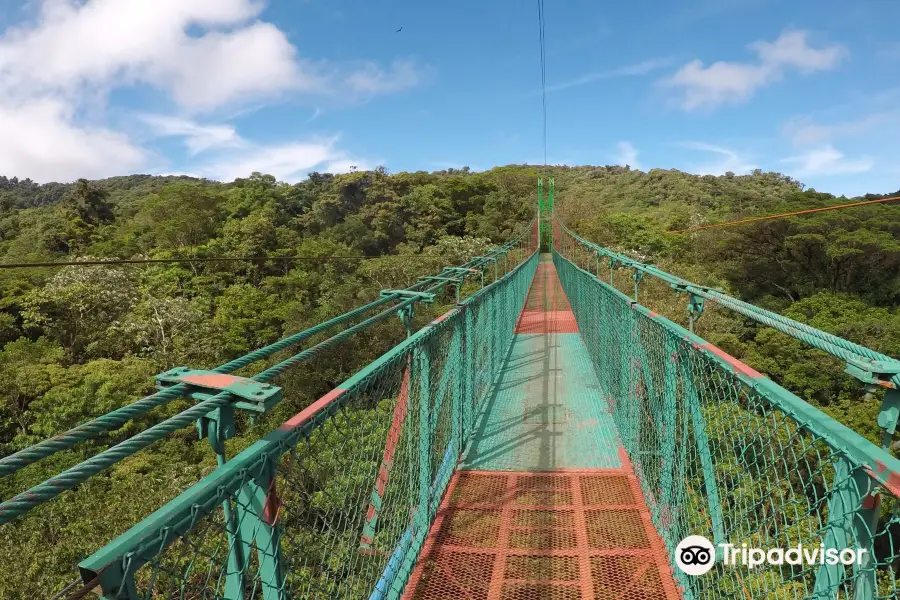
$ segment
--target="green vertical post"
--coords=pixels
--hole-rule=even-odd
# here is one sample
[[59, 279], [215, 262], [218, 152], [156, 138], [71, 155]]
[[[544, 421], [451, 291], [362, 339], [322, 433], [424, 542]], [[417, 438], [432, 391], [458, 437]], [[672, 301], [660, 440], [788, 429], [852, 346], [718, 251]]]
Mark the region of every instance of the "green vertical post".
[[[828, 502], [828, 520], [823, 541], [825, 550], [832, 549], [842, 550], [847, 547], [851, 529], [849, 521], [853, 519], [850, 512], [859, 505], [859, 499], [849, 463], [842, 455], [834, 466], [834, 479]], [[812, 598], [821, 600], [837, 598], [845, 567], [839, 563], [835, 565], [822, 564], [817, 570]]]
[[538, 250], [543, 251], [544, 232], [545, 224], [545, 211], [543, 187], [543, 179], [539, 177], [538, 182]]
[[[228, 553], [226, 564], [225, 590], [223, 600], [242, 600], [244, 596], [244, 578], [246, 570], [246, 546], [242, 541], [237, 518], [233, 509], [231, 497], [226, 497], [222, 503], [223, 513], [228, 542]], [[196, 421], [199, 439], [206, 438], [217, 458], [217, 465], [220, 467], [226, 464], [225, 441], [234, 436], [234, 408], [230, 406], [217, 409]]]
[[[637, 347], [638, 347], [637, 360], [640, 361], [640, 368], [635, 379], [635, 386], [637, 386], [640, 374], [643, 374], [644, 384], [648, 407], [653, 405], [652, 404], [657, 397], [656, 385], [650, 365], [649, 356], [646, 351], [646, 347], [640, 338], [640, 328], [636, 326]], [[645, 420], [641, 414], [641, 399], [636, 392], [634, 401], [635, 419], [637, 424], [636, 433], [636, 437], [645, 428], [644, 424]], [[644, 463], [646, 454], [636, 454], [635, 458], [637, 462]], [[635, 325], [638, 326], [643, 319], [635, 318]], [[640, 444], [635, 447], [640, 449]], [[646, 465], [642, 464], [642, 468]]]
[[[663, 412], [663, 422], [661, 490], [661, 506], [666, 512], [665, 516], [670, 519], [673, 513], [672, 506], [675, 495], [675, 469], [677, 413], [677, 381], [678, 345], [673, 337], [666, 335], [665, 352]], [[670, 523], [661, 523], [661, 533], [666, 537], [670, 547], [674, 547], [680, 541], [676, 539], [669, 539], [673, 532]]]
[[864, 600], [875, 597], [875, 593], [877, 589], [874, 540], [874, 535], [878, 522], [880, 510], [880, 495], [875, 495], [875, 486], [873, 481], [863, 469], [856, 469], [852, 472], [857, 495], [860, 500], [860, 505], [852, 524], [854, 529], [857, 549], [865, 549], [866, 551], [861, 561], [854, 565], [855, 579], [854, 600]]
[[[231, 497], [226, 497], [222, 504], [229, 547], [228, 553], [225, 594], [223, 600], [243, 600], [243, 579], [245, 571], [245, 564], [244, 546], [241, 541], [238, 524], [232, 505]], [[218, 467], [225, 464], [224, 456], [218, 454]]]
[[430, 372], [431, 368], [430, 353], [427, 339], [414, 352], [415, 378], [419, 388], [418, 435], [418, 461], [419, 465], [417, 481], [418, 487], [417, 502], [412, 525], [412, 542], [392, 583], [387, 596], [389, 600], [395, 600], [400, 597], [407, 582], [429, 530], [431, 517], [430, 489], [431, 485], [431, 415]]
[[474, 325], [471, 307], [466, 307], [463, 317], [464, 334], [463, 353], [463, 367], [462, 378], [464, 387], [463, 398], [463, 435], [465, 439], [473, 428], [474, 406], [475, 367], [474, 360], [475, 341], [473, 333]]
[[634, 327], [633, 311], [629, 311], [627, 317], [618, 325], [619, 339], [614, 342], [611, 349], [618, 349], [619, 355], [619, 376], [618, 389], [614, 396], [617, 406], [624, 417], [623, 422], [623, 440], [625, 448], [629, 455], [634, 456], [636, 449], [634, 445], [634, 432], [637, 427], [636, 419], [632, 416], [633, 400], [631, 381], [634, 339], [627, 340], [623, 339], [623, 328], [627, 327], [626, 335], [633, 333]]
[[501, 314], [502, 310], [501, 301], [497, 291], [493, 290], [491, 299], [492, 311], [492, 329], [494, 333], [494, 339], [495, 351], [493, 355], [493, 360], [491, 364], [490, 377], [492, 379], [499, 369], [502, 351], [501, 346]]
[[420, 417], [419, 430], [419, 509], [417, 518], [420, 536], [423, 540], [429, 524], [429, 515], [431, 475], [431, 441], [432, 433], [430, 425], [431, 421], [430, 412], [431, 407], [430, 378], [431, 363], [428, 343], [424, 342], [419, 349], [418, 354], [419, 384], [420, 400], [419, 413]]
[[[444, 365], [445, 370], [455, 369], [456, 373], [451, 382], [451, 443], [455, 443], [457, 459], [461, 453], [463, 441], [463, 404], [465, 396], [465, 383], [466, 373], [465, 346], [467, 342], [465, 337], [466, 331], [464, 320], [457, 320], [454, 327], [454, 338], [460, 341], [456, 344], [451, 344], [450, 355]], [[453, 356], [454, 349], [457, 356]]]
[[[871, 496], [874, 486], [868, 474], [861, 468], [852, 468], [848, 460], [841, 455], [836, 463], [832, 489], [828, 503], [828, 519], [823, 543], [826, 550], [833, 548], [840, 551], [850, 547], [851, 538], [856, 542], [852, 546], [858, 551], [864, 549], [863, 560], [853, 564], [853, 600], [862, 600], [874, 598], [877, 587], [874, 559], [874, 527], [877, 522], [878, 505]], [[835, 565], [822, 564], [816, 574], [813, 598], [820, 600], [835, 598], [840, 591], [842, 581], [846, 579], [845, 566], [839, 563]], [[867, 497], [872, 504], [867, 507], [864, 501]]]
[[252, 544], [256, 547], [259, 569], [259, 580], [264, 600], [285, 600], [284, 573], [280, 544], [280, 528], [278, 524], [278, 508], [274, 484], [276, 473], [275, 460], [268, 460], [263, 468], [263, 472], [243, 484], [239, 491], [237, 505], [241, 539], [247, 557], [252, 550]]
[[686, 405], [686, 409], [689, 414], [699, 457], [706, 491], [713, 536], [713, 542], [717, 546], [721, 543], [726, 543], [724, 521], [722, 509], [715, 476], [715, 470], [712, 459], [704, 418], [701, 410], [699, 397], [688, 361], [682, 361], [680, 365]]
[[671, 336], [666, 336], [665, 347], [665, 361], [663, 411], [663, 442], [662, 459], [663, 469], [661, 483], [662, 502], [669, 505], [674, 494], [674, 465], [676, 441], [675, 429], [677, 418], [677, 365], [678, 359], [677, 344]]

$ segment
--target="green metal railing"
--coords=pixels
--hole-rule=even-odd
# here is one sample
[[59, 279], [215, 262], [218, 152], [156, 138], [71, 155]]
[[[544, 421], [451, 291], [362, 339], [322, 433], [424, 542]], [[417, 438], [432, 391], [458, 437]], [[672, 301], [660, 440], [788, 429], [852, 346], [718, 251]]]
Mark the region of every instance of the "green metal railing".
[[255, 443], [79, 565], [86, 588], [98, 586], [105, 598], [262, 598], [266, 600], [294, 598], [397, 598], [403, 589], [478, 412], [504, 360], [537, 263], [536, 252], [498, 280], [474, 293], [310, 406]]
[[553, 214], [555, 187], [555, 182], [554, 178], [549, 178], [546, 199], [544, 192], [544, 183], [543, 179], [538, 179], [538, 209], [539, 239], [539, 245], [542, 252], [550, 252], [552, 244]]
[[[612, 254], [556, 225], [554, 261], [600, 381], [601, 388], [641, 486], [655, 525], [672, 557], [679, 542], [688, 535], [703, 535], [713, 542], [760, 548], [866, 549], [862, 563], [853, 565], [805, 564], [735, 568], [717, 562], [712, 573], [699, 577], [686, 576], [671, 562], [686, 599], [758, 599], [851, 598], [861, 600], [900, 598], [896, 572], [900, 558], [900, 460], [696, 335], [643, 306], [573, 261], [594, 267], [593, 257]], [[866, 354], [863, 348], [755, 308], [748, 311], [814, 346], [854, 360]], [[692, 293], [738, 307], [742, 305], [718, 292], [697, 286], [633, 261], [628, 266], [672, 282]], [[892, 359], [877, 354], [874, 360], [887, 367]], [[889, 386], [894, 379], [880, 379]]]
[[[37, 444], [0, 459], [0, 476], [10, 475], [44, 458], [71, 448], [84, 441], [96, 438], [179, 398], [190, 396], [201, 401], [193, 406], [21, 493], [0, 503], [0, 525], [17, 518], [172, 433], [208, 416], [218, 420], [217, 411], [235, 406], [245, 407], [249, 404], [223, 387], [219, 392], [212, 387], [198, 390], [198, 386], [178, 383], [126, 406], [96, 418]], [[409, 313], [412, 306], [418, 302], [428, 302], [448, 287], [455, 288], [457, 299], [465, 279], [480, 273], [482, 285], [485, 280], [485, 271], [495, 279], [532, 251], [531, 227], [527, 227], [524, 234], [483, 256], [479, 256], [458, 267], [445, 267], [438, 275], [424, 278], [404, 290], [385, 290], [379, 299], [234, 360], [206, 373], [213, 376], [228, 374], [302, 343], [316, 335], [341, 326], [345, 327], [333, 336], [284, 360], [243, 382], [248, 385], [271, 386], [267, 383], [290, 368], [314, 359], [360, 332], [399, 313]], [[272, 409], [270, 404], [253, 408], [257, 414]], [[212, 440], [214, 448], [218, 446], [221, 440]], [[365, 319], [350, 325], [354, 321], [367, 315]]]
[[[662, 270], [651, 264], [646, 264], [583, 239], [573, 232], [557, 219], [555, 223], [558, 237], [575, 263], [593, 267], [598, 278], [601, 274], [601, 266], [609, 267], [610, 284], [616, 269], [624, 268], [632, 271], [634, 283], [634, 300], [638, 301], [639, 284], [645, 275], [663, 282], [679, 293], [688, 294], [689, 329], [693, 330], [693, 323], [703, 312], [705, 301], [712, 302], [768, 327], [775, 329], [810, 346], [823, 351], [845, 362], [847, 373], [861, 381], [865, 386], [892, 389], [900, 388], [900, 360], [891, 357], [775, 313], [731, 297], [720, 290], [696, 284]], [[892, 394], [890, 415], [884, 415], [885, 424], [881, 427], [886, 430], [896, 427], [897, 419], [900, 414], [900, 395]], [[606, 259], [606, 265], [601, 265], [601, 259]]]

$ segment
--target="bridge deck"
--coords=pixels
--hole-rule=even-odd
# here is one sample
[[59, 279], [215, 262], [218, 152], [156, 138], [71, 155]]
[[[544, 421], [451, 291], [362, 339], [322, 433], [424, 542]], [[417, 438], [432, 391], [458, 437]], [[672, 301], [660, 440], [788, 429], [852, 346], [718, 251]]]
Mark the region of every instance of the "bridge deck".
[[404, 598], [427, 599], [464, 598], [474, 600], [584, 599], [665, 600], [678, 598], [664, 547], [650, 520], [649, 513], [627, 455], [621, 447], [613, 419], [602, 402], [599, 385], [549, 255], [542, 255], [507, 361], [486, 406], [459, 470], [455, 473], [406, 590]]

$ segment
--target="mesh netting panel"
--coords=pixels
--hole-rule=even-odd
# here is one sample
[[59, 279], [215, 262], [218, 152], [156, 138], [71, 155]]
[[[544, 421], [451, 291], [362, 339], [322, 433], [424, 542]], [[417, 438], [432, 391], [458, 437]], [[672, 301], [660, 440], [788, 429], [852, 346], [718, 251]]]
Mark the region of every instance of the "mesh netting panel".
[[[898, 527], [896, 498], [889, 490], [876, 488], [870, 468], [878, 461], [860, 461], [821, 432], [828, 426], [811, 427], [792, 414], [783, 398], [791, 395], [755, 371], [676, 325], [633, 303], [630, 299], [555, 252], [554, 260], [600, 382], [601, 392], [613, 416], [655, 525], [672, 557], [679, 542], [688, 535], [702, 535], [714, 542], [766, 549], [777, 548], [866, 548], [870, 558], [856, 565], [787, 564], [752, 568], [723, 565], [721, 552], [710, 575], [688, 577], [672, 565], [687, 598], [857, 598], [899, 598], [900, 590], [896, 582]], [[630, 566], [595, 561], [591, 565], [602, 581]], [[569, 253], [569, 243], [558, 238], [558, 250]], [[624, 528], [611, 534], [627, 535]], [[596, 535], [607, 536], [605, 528]]]
[[[534, 254], [503, 279], [482, 289], [235, 457], [204, 480], [135, 528], [139, 535], [122, 537], [107, 548], [114, 558], [105, 574], [104, 588], [109, 597], [132, 598], [336, 599], [397, 597], [406, 584], [480, 408], [509, 347], [538, 260]], [[121, 576], [122, 586], [109, 583], [117, 571]], [[461, 530], [479, 526], [462, 522]]]

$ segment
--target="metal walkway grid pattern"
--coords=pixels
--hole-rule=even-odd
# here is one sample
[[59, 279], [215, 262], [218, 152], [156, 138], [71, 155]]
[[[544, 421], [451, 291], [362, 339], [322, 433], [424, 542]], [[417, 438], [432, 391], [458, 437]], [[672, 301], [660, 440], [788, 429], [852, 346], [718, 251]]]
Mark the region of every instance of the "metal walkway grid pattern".
[[475, 600], [569, 600], [666, 600], [678, 598], [663, 544], [653, 528], [635, 477], [624, 469], [543, 474], [460, 471], [455, 474], [435, 520], [417, 566], [406, 589], [406, 600], [429, 600], [460, 598]]
[[405, 599], [536, 600], [666, 600], [679, 598], [664, 546], [652, 524], [650, 514], [606, 403], [602, 401], [599, 383], [553, 264], [543, 254], [518, 322], [510, 351], [492, 392], [488, 397], [461, 466], [452, 479], [405, 592]]
[[530, 290], [515, 330], [515, 334], [566, 333], [578, 333], [578, 328], [574, 314], [562, 288], [554, 266], [547, 255], [542, 255]]
[[616, 430], [608, 404], [604, 402], [586, 349], [580, 335], [576, 334], [520, 334], [515, 336], [512, 348], [493, 391], [487, 398], [482, 416], [476, 427], [462, 467], [480, 470], [545, 471], [563, 468], [620, 468]]

